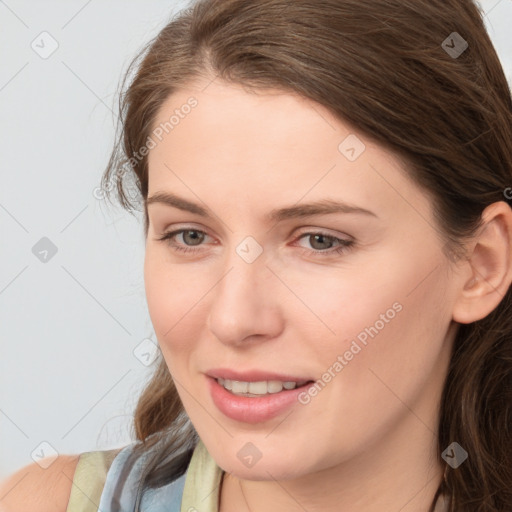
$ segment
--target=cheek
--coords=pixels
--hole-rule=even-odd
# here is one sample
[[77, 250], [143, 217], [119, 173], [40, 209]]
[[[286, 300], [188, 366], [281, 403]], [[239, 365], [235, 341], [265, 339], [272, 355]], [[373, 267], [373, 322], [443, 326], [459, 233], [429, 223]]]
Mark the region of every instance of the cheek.
[[[316, 394], [306, 397], [315, 413], [304, 416], [304, 429], [311, 431], [323, 429], [322, 434], [330, 446], [339, 442], [339, 436], [350, 437], [355, 445], [372, 441], [361, 431], [361, 425], [373, 425], [374, 441], [400, 416], [409, 413], [406, 403], [421, 417], [429, 418], [427, 409], [416, 409], [417, 399], [428, 389], [428, 396], [436, 397], [438, 377], [443, 373], [445, 338], [451, 317], [449, 303], [450, 298], [446, 293], [447, 281], [439, 268], [421, 283], [423, 277], [436, 267], [416, 260], [416, 264], [388, 266], [385, 273], [366, 274], [374, 283], [372, 287], [361, 287], [362, 276], [339, 280], [338, 284], [326, 281], [319, 283], [324, 291], [323, 295], [316, 290], [303, 297], [323, 320], [337, 335], [332, 334], [315, 319], [306, 325], [304, 313], [295, 317], [298, 334], [304, 340], [303, 351], [305, 360], [314, 361], [321, 381]], [[328, 414], [329, 418], [322, 427], [318, 427], [318, 417]], [[326, 404], [338, 404], [326, 414]], [[340, 426], [335, 431], [330, 427], [333, 423]]]
[[314, 345], [321, 347], [324, 354], [326, 348], [336, 351], [343, 350], [348, 341], [361, 334], [360, 338], [364, 340], [365, 328], [372, 326], [377, 322], [379, 330], [388, 325], [380, 319], [383, 314], [386, 320], [392, 321], [399, 316], [400, 304], [404, 299], [405, 291], [403, 269], [397, 270], [388, 267], [385, 273], [379, 270], [375, 271], [381, 265], [373, 265], [373, 269], [368, 267], [335, 269], [331, 268], [320, 269], [314, 272], [286, 271], [286, 282], [297, 297], [294, 301], [292, 296], [286, 311], [292, 326], [305, 326], [309, 334], [303, 333], [303, 338], [317, 339]]
[[[343, 338], [343, 348], [329, 358], [333, 361], [338, 354], [343, 355], [346, 362], [337, 385], [333, 390], [333, 400], [344, 404], [348, 397], [357, 418], [365, 418], [369, 421], [375, 421], [375, 417], [391, 418], [394, 413], [403, 409], [403, 404], [413, 404], [418, 396], [436, 381], [443, 369], [441, 364], [444, 360], [446, 334], [451, 318], [448, 301], [444, 293], [446, 284], [438, 270], [413, 291], [414, 277], [418, 282], [418, 272], [412, 271], [408, 280], [404, 268], [401, 279], [387, 289], [368, 298], [366, 306], [361, 309], [354, 307], [344, 315], [350, 334]], [[338, 324], [342, 331], [344, 325]]]
[[176, 300], [175, 287], [165, 274], [165, 267], [152, 249], [148, 247], [146, 251], [144, 263], [144, 282], [149, 314], [159, 342], [161, 337], [168, 329], [172, 327], [171, 319], [168, 314], [173, 311], [173, 304]]
[[177, 357], [181, 355], [192, 351], [194, 347], [192, 340], [199, 340], [201, 327], [205, 324], [201, 318], [205, 315], [204, 308], [206, 303], [203, 298], [212, 285], [196, 275], [193, 271], [168, 262], [158, 249], [147, 247], [144, 264], [144, 278], [146, 298], [148, 306], [148, 310], [155, 333], [163, 354], [169, 365], [169, 357], [171, 353]]
[[343, 373], [352, 375], [345, 383], [356, 390], [365, 385], [373, 377], [369, 369], [382, 370], [391, 384], [401, 388], [403, 383], [420, 378], [420, 374], [430, 371], [439, 355], [451, 318], [449, 299], [446, 293], [448, 282], [434, 256], [402, 261], [393, 254], [384, 265], [365, 266], [364, 272], [355, 268], [315, 274], [305, 278], [304, 273], [288, 274], [288, 282], [306, 308], [299, 302], [287, 311], [291, 328], [301, 332], [296, 334], [307, 342], [305, 349], [308, 359], [319, 361], [327, 372], [340, 357], [345, 355]]

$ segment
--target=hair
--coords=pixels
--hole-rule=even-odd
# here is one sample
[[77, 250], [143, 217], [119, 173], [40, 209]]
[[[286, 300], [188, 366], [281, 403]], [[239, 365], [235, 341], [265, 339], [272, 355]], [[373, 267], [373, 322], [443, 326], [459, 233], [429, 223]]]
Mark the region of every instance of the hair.
[[[464, 257], [464, 241], [477, 233], [484, 208], [496, 201], [510, 201], [505, 192], [512, 183], [512, 97], [504, 72], [484, 24], [482, 10], [470, 0], [197, 0], [178, 13], [132, 61], [121, 84], [119, 131], [102, 183], [107, 192], [115, 179], [117, 200], [130, 212], [137, 208], [136, 201], [144, 201], [145, 237], [149, 231], [146, 201], [148, 192], [147, 145], [163, 102], [175, 91], [199, 80], [221, 79], [228, 84], [242, 85], [249, 93], [276, 89], [314, 100], [370, 140], [393, 152], [404, 164], [404, 172], [430, 196], [436, 223], [448, 256]], [[459, 325], [441, 398], [438, 431], [438, 461], [444, 465], [441, 454], [454, 440], [468, 452], [468, 459], [455, 470], [448, 465], [431, 507], [432, 512], [441, 494], [449, 497], [450, 511], [481, 512], [509, 512], [512, 505], [512, 303], [510, 286], [496, 308], [486, 317], [473, 323]], [[160, 357], [156, 371], [141, 395], [133, 417], [137, 444], [134, 454], [146, 453], [157, 446], [143, 473], [136, 509], [143, 489], [159, 487], [185, 472], [199, 437], [186, 414], [165, 361]], [[456, 31], [469, 45], [459, 56], [449, 54], [442, 43]], [[126, 181], [132, 179], [137, 198], [127, 192]]]

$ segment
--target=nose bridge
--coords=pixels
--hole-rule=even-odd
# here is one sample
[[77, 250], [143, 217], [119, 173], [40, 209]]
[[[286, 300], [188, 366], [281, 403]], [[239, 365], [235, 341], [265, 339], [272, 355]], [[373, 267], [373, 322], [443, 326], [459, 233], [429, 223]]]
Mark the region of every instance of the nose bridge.
[[250, 246], [246, 243], [242, 242], [232, 249], [226, 258], [225, 265], [226, 271], [223, 278], [218, 285], [216, 295], [216, 300], [217, 304], [224, 303], [224, 306], [228, 306], [233, 312], [238, 311], [239, 313], [245, 310], [260, 309], [261, 294], [264, 290], [265, 285], [268, 285], [268, 277], [269, 271], [266, 265], [266, 260], [263, 253], [255, 257], [254, 248]]
[[268, 281], [269, 270], [266, 266], [267, 260], [267, 255], [264, 251], [263, 247], [253, 236], [246, 236], [242, 241], [230, 248], [225, 260], [225, 267], [226, 271], [225, 276], [219, 284], [219, 293], [226, 294], [227, 298], [232, 297], [235, 299], [241, 294], [240, 298], [245, 299], [249, 305], [252, 301], [247, 298], [253, 298], [257, 300], [257, 295], [265, 284], [263, 281]]
[[267, 267], [267, 259], [262, 247], [253, 239], [247, 238], [230, 250], [224, 262], [222, 277], [215, 287], [208, 319], [209, 328], [218, 339], [226, 343], [236, 343], [249, 336], [256, 335], [274, 335], [279, 326], [279, 315], [274, 288], [275, 278]]

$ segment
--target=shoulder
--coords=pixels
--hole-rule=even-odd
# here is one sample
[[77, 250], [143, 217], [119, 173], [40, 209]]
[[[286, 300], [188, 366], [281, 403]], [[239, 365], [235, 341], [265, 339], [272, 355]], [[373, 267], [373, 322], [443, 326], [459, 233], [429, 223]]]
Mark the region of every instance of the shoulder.
[[31, 512], [35, 510], [39, 512], [66, 512], [75, 472], [81, 455], [61, 455], [47, 467], [43, 469], [44, 464], [40, 465], [36, 463], [25, 466], [0, 483], [0, 512]]
[[108, 471], [113, 461], [122, 449], [86, 452], [76, 455], [60, 455], [53, 461], [49, 458], [42, 460], [40, 464], [33, 463], [22, 468], [2, 482], [0, 482], [0, 512], [54, 512], [81, 511], [98, 510], [92, 506], [99, 502]]

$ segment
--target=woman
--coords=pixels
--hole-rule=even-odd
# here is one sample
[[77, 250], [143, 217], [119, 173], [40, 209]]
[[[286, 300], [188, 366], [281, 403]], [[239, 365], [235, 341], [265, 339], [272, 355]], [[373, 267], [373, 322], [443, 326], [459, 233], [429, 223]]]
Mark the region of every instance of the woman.
[[[18, 496], [35, 496], [40, 510], [275, 512], [279, 511], [510, 511], [512, 507], [512, 445], [509, 419], [512, 396], [512, 193], [512, 99], [505, 77], [476, 5], [470, 0], [251, 0], [208, 0], [197, 2], [166, 26], [141, 56], [121, 103], [122, 130], [103, 179], [108, 191], [114, 181], [121, 204], [129, 210], [142, 206], [145, 216], [146, 252], [144, 274], [149, 311], [162, 354], [157, 372], [139, 399], [134, 422], [137, 441], [120, 451], [95, 452], [62, 459], [44, 479], [55, 483], [53, 509], [37, 475], [18, 485]], [[136, 194], [128, 186], [135, 176]]]

